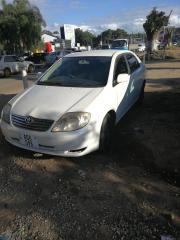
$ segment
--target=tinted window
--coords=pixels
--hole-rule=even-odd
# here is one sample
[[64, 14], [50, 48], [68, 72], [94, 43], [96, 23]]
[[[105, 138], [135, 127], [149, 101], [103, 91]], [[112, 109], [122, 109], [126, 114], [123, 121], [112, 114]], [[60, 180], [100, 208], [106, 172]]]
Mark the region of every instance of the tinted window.
[[71, 51], [65, 51], [64, 54], [65, 55], [72, 53]]
[[127, 57], [127, 59], [131, 72], [133, 72], [138, 68], [139, 68], [140, 65], [138, 61], [135, 56], [131, 55], [133, 54], [129, 54], [125, 57]]
[[4, 61], [5, 62], [16, 62], [16, 57], [14, 56], [5, 56]]
[[1, 55], [0, 58], [0, 62], [2, 58], [2, 57]]
[[112, 48], [124, 47], [127, 46], [127, 41], [123, 40], [116, 40], [112, 42]]
[[115, 68], [114, 77], [114, 84], [116, 84], [116, 81], [119, 74], [128, 73], [128, 70], [126, 62], [124, 57], [122, 55], [121, 57], [117, 59]]
[[48, 71], [40, 80], [37, 84], [46, 85], [69, 86], [74, 87], [101, 87], [106, 85], [108, 78], [111, 60], [111, 57], [66, 57], [61, 61], [56, 63], [53, 68]]
[[44, 60], [45, 62], [46, 58], [44, 58], [50, 54], [44, 53], [36, 53], [26, 59], [27, 61], [31, 61], [35, 63], [35, 64], [39, 64], [44, 63]]

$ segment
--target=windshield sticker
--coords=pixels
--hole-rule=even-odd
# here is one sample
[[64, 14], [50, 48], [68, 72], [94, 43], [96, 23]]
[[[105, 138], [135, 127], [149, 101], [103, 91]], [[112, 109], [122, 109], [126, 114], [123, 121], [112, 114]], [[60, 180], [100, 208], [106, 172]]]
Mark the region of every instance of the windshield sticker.
[[86, 65], [91, 63], [89, 61], [82, 59], [84, 60], [79, 60], [78, 63], [82, 65], [86, 64], [84, 65]]

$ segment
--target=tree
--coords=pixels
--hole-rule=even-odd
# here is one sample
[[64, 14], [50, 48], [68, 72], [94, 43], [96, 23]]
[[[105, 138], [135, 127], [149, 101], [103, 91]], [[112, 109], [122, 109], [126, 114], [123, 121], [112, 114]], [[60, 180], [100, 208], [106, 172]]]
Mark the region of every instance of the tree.
[[172, 40], [175, 28], [173, 27], [167, 27], [166, 30], [165, 38], [167, 42], [167, 45], [170, 47], [172, 44]]
[[153, 8], [153, 9], [150, 13], [146, 18], [146, 22], [143, 25], [145, 31], [147, 36], [147, 40], [149, 44], [148, 45], [148, 51], [151, 52], [152, 50], [152, 45], [153, 41], [156, 36], [158, 32], [163, 26], [167, 26], [169, 20], [169, 16], [167, 16], [166, 17], [165, 12], [161, 11], [160, 12], [155, 8]]
[[28, 0], [14, 0], [12, 4], [7, 4], [5, 0], [1, 0], [2, 9], [0, 12], [0, 39], [3, 44], [5, 49], [7, 53], [16, 53], [20, 52], [24, 50], [29, 50], [41, 40], [41, 30], [42, 26], [45, 26], [45, 21], [44, 21], [39, 9], [35, 6], [31, 5]]
[[93, 44], [93, 40], [95, 36], [91, 33], [88, 31], [83, 31], [79, 28], [77, 28], [76, 30], [75, 28], [75, 33], [76, 43], [81, 43], [79, 44], [87, 46], [89, 45], [93, 45], [92, 42]]
[[57, 31], [54, 31], [53, 34], [61, 34]]
[[121, 29], [117, 28], [119, 29], [114, 30], [110, 29], [103, 31], [97, 38], [104, 43], [110, 44], [112, 41], [112, 40], [120, 38], [126, 38], [128, 37], [128, 33], [125, 30]]

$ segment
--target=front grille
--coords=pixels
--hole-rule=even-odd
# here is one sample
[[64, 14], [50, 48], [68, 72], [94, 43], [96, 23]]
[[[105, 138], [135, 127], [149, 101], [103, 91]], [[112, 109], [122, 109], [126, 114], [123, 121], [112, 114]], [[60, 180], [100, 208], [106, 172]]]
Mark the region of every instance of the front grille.
[[[54, 121], [53, 120], [41, 119], [36, 118], [28, 116], [29, 117], [16, 115], [13, 114], [11, 118], [12, 122], [13, 125], [17, 127], [31, 130], [38, 131], [45, 131], [49, 130], [52, 125]], [[28, 117], [28, 122], [27, 120]]]

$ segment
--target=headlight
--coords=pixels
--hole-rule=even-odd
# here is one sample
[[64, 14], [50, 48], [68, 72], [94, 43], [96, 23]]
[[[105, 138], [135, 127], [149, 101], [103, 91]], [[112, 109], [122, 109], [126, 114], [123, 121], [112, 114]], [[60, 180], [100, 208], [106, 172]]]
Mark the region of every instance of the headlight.
[[8, 104], [6, 104], [2, 111], [2, 120], [7, 123], [10, 124], [10, 116], [11, 106], [8, 102]]
[[78, 129], [82, 128], [88, 124], [90, 120], [90, 113], [82, 112], [74, 112], [70, 113], [72, 112], [68, 113], [67, 113], [58, 120], [55, 125], [53, 129], [52, 128], [52, 132], [62, 132], [78, 130]]

